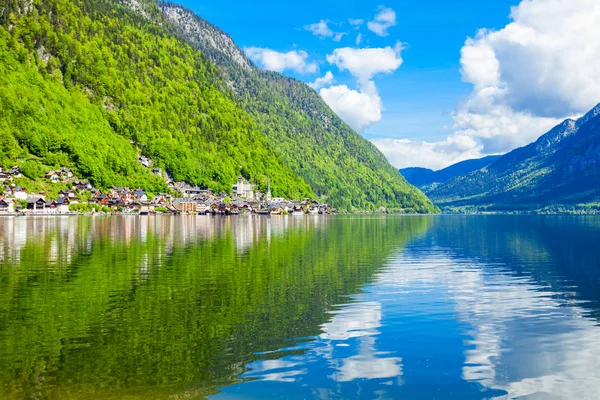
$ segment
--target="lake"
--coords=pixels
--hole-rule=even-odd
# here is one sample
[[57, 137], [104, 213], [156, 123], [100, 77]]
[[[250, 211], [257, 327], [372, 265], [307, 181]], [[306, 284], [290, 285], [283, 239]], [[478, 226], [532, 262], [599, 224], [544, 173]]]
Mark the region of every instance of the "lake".
[[100, 216], [52, 218], [0, 218], [0, 399], [334, 399], [481, 399], [486, 398], [597, 399], [600, 389], [600, 216], [318, 216], [312, 217]]

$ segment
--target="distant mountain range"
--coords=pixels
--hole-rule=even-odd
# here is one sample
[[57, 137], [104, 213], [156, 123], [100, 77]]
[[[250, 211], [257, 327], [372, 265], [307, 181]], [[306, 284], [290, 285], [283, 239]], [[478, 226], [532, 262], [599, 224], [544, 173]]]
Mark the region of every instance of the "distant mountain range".
[[532, 143], [498, 158], [488, 165], [476, 170], [453, 178], [431, 188], [425, 191], [436, 204], [446, 210], [469, 211], [564, 211], [581, 209], [589, 211], [599, 211], [600, 193], [600, 104], [578, 120], [567, 119]]
[[478, 159], [466, 160], [452, 165], [440, 170], [435, 170], [418, 167], [410, 167], [399, 170], [408, 182], [426, 191], [431, 189], [431, 185], [443, 183], [458, 176], [465, 175], [491, 164], [501, 157], [500, 155], [493, 155]]

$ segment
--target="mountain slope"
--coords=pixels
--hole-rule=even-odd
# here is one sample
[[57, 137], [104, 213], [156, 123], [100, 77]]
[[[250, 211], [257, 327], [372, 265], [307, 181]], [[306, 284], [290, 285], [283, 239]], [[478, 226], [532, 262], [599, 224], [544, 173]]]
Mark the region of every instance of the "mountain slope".
[[429, 185], [436, 183], [443, 183], [458, 176], [467, 174], [487, 166], [498, 160], [502, 156], [496, 155], [476, 159], [466, 160], [449, 166], [443, 169], [435, 171], [427, 168], [413, 167], [401, 169], [399, 170], [408, 182], [422, 189], [426, 193], [431, 189]]
[[160, 3], [163, 14], [171, 22], [181, 38], [200, 50], [215, 63], [244, 108], [253, 116], [259, 127], [267, 136], [274, 149], [293, 170], [310, 184], [315, 193], [341, 209], [374, 209], [380, 206], [399, 208], [414, 212], [433, 212], [437, 209], [420, 191], [406, 182], [372, 144], [357, 134], [334, 114], [315, 91], [303, 83], [273, 72], [264, 71], [256, 67], [235, 44], [229, 36], [187, 9], [173, 3]]
[[435, 188], [430, 195], [438, 205], [445, 207], [472, 207], [491, 210], [518, 210], [537, 209], [550, 206], [574, 205], [581, 203], [593, 203], [600, 200], [600, 104], [575, 122], [569, 118], [542, 136], [535, 142], [506, 154], [490, 165], [472, 173], [455, 178]]
[[142, 186], [151, 191], [166, 190], [165, 183], [136, 162], [138, 151], [154, 159], [154, 165], [168, 171], [174, 179], [206, 186], [215, 190], [229, 190], [240, 173], [265, 188], [270, 177], [274, 194], [293, 198], [314, 195], [306, 182], [290, 169], [274, 151], [251, 117], [230, 94], [219, 72], [210, 61], [197, 50], [170, 34], [164, 27], [168, 25], [156, 5], [132, 0], [127, 2], [138, 7], [139, 15], [117, 1], [101, 0], [49, 0], [39, 1], [5, 0], [0, 15], [0, 162], [4, 167], [16, 163], [26, 166], [33, 180], [50, 167], [71, 166], [78, 176], [91, 179], [99, 187], [124, 184]]

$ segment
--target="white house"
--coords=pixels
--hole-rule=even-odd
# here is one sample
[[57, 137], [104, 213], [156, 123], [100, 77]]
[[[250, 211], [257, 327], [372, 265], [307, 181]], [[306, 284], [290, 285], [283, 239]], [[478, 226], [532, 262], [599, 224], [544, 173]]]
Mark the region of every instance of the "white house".
[[69, 206], [70, 202], [69, 198], [64, 196], [60, 196], [57, 200], [56, 202], [57, 210], [59, 214], [65, 214], [69, 213]]
[[5, 199], [0, 199], [0, 215], [5, 214], [14, 213], [15, 211], [15, 204], [13, 200], [12, 199], [4, 198]]
[[45, 178], [50, 180], [54, 183], [58, 182], [60, 181], [60, 177], [59, 174], [54, 171], [49, 171], [49, 172], [45, 174]]
[[27, 200], [28, 196], [26, 191], [23, 187], [19, 186], [11, 185], [10, 188], [12, 195], [15, 199], [22, 200]]
[[246, 181], [245, 181], [243, 177], [239, 177], [237, 183], [232, 186], [232, 189], [235, 196], [239, 198], [254, 199], [254, 185]]

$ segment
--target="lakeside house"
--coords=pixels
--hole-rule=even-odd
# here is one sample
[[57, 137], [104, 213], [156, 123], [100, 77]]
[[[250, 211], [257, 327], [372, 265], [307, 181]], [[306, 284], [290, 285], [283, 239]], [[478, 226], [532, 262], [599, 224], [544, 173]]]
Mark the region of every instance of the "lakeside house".
[[35, 213], [42, 213], [45, 211], [46, 205], [46, 201], [41, 197], [36, 197], [34, 198], [29, 198], [27, 199], [26, 208], [28, 211]]
[[63, 214], [65, 214], [69, 212], [69, 205], [71, 204], [71, 200], [67, 197], [61, 196], [56, 201], [57, 209], [58, 213]]
[[15, 202], [11, 199], [4, 198], [0, 198], [0, 215], [5, 214], [11, 214], [15, 212]]

